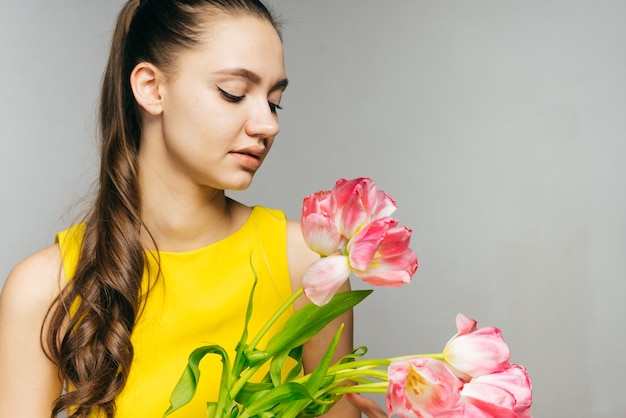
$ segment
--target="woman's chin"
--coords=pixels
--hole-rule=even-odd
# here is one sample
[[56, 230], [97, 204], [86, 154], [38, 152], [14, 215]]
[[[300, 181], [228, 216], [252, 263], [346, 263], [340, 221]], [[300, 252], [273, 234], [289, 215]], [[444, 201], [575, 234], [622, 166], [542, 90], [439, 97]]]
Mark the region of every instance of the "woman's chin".
[[224, 190], [241, 191], [248, 189], [251, 186], [254, 175], [254, 173], [248, 173], [247, 178], [243, 178], [246, 176], [241, 176], [241, 178], [235, 179], [232, 180]]

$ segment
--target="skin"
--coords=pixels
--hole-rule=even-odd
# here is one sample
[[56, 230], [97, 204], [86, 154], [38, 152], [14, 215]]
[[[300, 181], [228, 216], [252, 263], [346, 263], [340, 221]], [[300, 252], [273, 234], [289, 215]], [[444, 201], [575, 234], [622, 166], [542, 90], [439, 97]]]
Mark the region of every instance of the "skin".
[[53, 402], [60, 395], [62, 386], [56, 367], [49, 361], [42, 351], [39, 338], [43, 320], [47, 309], [60, 288], [60, 274], [61, 258], [58, 246], [52, 246], [38, 252], [18, 264], [9, 275], [0, 296], [0, 418], [13, 417], [38, 418], [50, 416]]
[[[252, 17], [224, 17], [212, 27], [210, 37], [194, 49], [181, 51], [172, 70], [166, 71], [148, 63], [139, 63], [131, 74], [131, 85], [142, 115], [142, 134], [139, 158], [142, 217], [161, 251], [188, 251], [221, 240], [240, 228], [252, 209], [226, 197], [224, 190], [247, 189], [279, 131], [277, 108], [286, 84], [282, 44], [275, 30], [268, 22]], [[10, 274], [0, 296], [0, 417], [49, 417], [52, 402], [60, 395], [62, 386], [55, 366], [44, 356], [39, 337], [46, 309], [65, 283], [58, 246], [54, 245], [34, 254], [18, 264]], [[345, 330], [337, 351], [337, 359], [352, 349], [352, 313], [339, 318], [307, 343], [304, 348], [305, 371], [311, 371], [319, 361], [340, 323], [345, 323]], [[288, 259], [293, 289], [300, 288], [303, 272], [318, 256], [305, 245], [298, 223], [289, 221], [287, 231]], [[326, 417], [357, 418], [362, 410], [370, 417], [387, 416], [364, 398], [357, 396], [340, 402]], [[147, 248], [152, 245], [146, 233], [143, 239]], [[298, 300], [296, 309], [304, 305], [307, 300]]]

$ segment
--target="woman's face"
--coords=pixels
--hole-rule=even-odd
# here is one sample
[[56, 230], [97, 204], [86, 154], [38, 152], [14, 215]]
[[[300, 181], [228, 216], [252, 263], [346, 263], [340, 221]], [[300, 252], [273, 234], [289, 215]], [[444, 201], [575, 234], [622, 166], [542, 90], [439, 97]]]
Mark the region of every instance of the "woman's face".
[[179, 180], [190, 180], [194, 185], [218, 189], [243, 189], [249, 186], [253, 176], [262, 163], [279, 131], [277, 112], [286, 83], [282, 43], [271, 23], [254, 17], [240, 17], [224, 17], [212, 22], [204, 42], [196, 48], [183, 51], [177, 59], [174, 71], [162, 84], [159, 91], [162, 97], [161, 132], [161, 158], [159, 170], [168, 170], [161, 173]]

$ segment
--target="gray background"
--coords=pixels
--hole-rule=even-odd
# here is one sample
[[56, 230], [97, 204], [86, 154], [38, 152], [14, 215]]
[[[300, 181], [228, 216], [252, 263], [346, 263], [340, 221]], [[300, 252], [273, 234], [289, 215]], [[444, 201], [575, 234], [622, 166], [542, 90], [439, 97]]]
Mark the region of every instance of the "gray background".
[[[279, 139], [251, 190], [234, 195], [245, 202], [283, 208], [293, 220], [298, 218], [302, 197], [316, 190], [330, 188], [338, 177], [370, 176], [399, 202], [398, 219], [414, 230], [413, 244], [421, 263], [413, 282], [400, 290], [379, 289], [357, 309], [356, 343], [369, 346], [372, 357], [438, 351], [455, 331], [454, 320], [457, 311], [478, 319], [480, 325], [500, 326], [513, 352], [513, 361], [526, 365], [534, 381], [534, 414], [538, 417], [616, 418], [626, 416], [625, 345], [626, 197], [626, 1], [592, 0], [468, 1], [275, 0], [271, 2], [286, 20], [285, 45], [290, 86], [284, 100]], [[4, 278], [16, 262], [52, 241], [55, 232], [76, 220], [95, 175], [94, 117], [97, 93], [112, 26], [121, 1], [67, 0], [0, 1], [0, 141], [0, 186], [2, 191], [0, 276]]]

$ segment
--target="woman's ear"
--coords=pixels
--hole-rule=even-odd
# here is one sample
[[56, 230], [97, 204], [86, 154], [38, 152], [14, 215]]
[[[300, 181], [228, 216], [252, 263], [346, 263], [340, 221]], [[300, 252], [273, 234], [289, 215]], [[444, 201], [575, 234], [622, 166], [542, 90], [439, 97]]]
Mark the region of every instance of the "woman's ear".
[[135, 66], [131, 73], [130, 78], [131, 87], [136, 101], [143, 110], [149, 114], [154, 115], [159, 115], [162, 111], [162, 98], [159, 89], [159, 84], [161, 81], [160, 72], [157, 67], [150, 63], [146, 62], [141, 62]]

